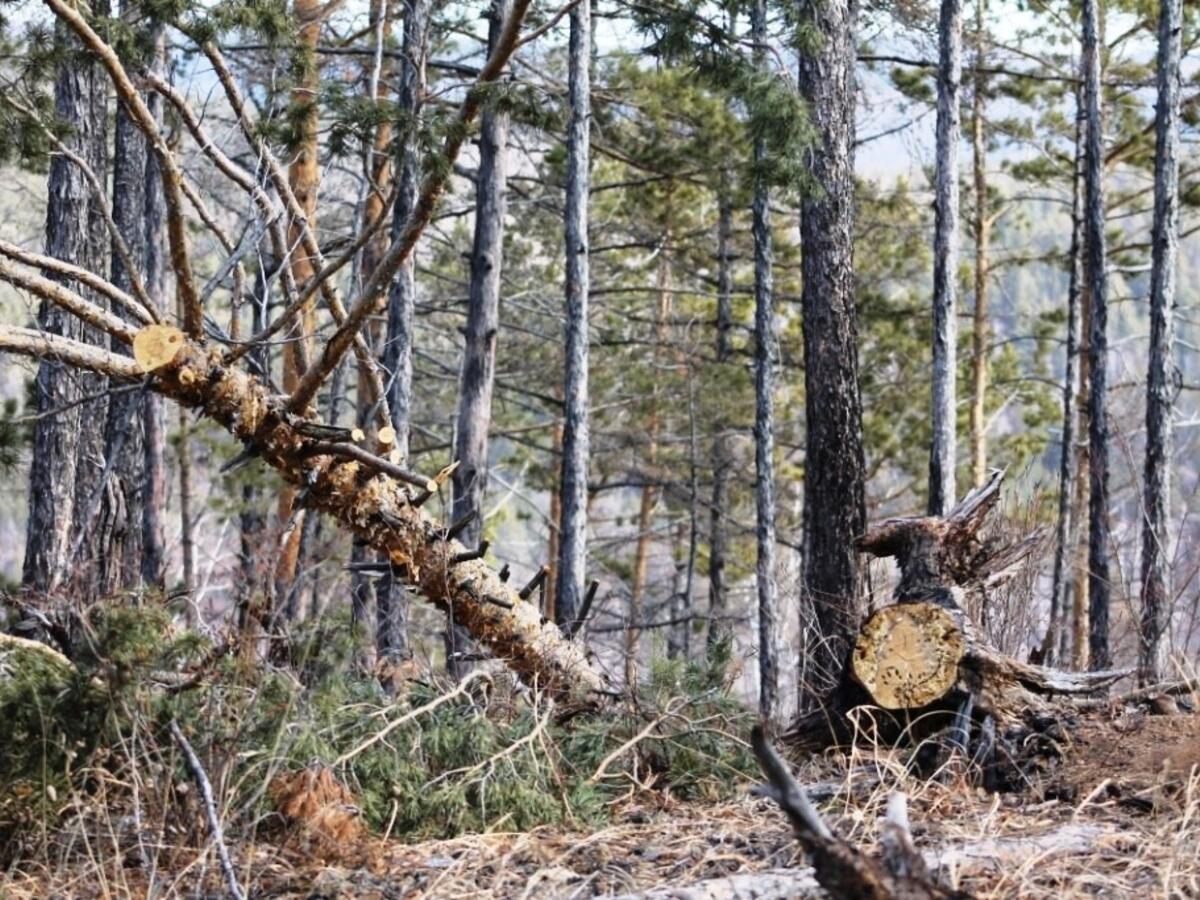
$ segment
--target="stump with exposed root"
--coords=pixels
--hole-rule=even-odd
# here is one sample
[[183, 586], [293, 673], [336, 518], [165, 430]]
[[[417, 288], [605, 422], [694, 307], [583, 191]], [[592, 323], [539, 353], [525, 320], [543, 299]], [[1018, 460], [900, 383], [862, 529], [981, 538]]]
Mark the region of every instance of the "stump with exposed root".
[[[802, 717], [790, 731], [792, 743], [810, 749], [846, 740], [867, 721], [874, 738], [892, 742], [903, 734], [920, 737], [950, 727], [952, 741], [965, 749], [974, 742], [977, 757], [988, 761], [999, 749], [1021, 747], [1025, 756], [1035, 751], [1052, 752], [1063, 731], [1060, 722], [1071, 711], [1063, 697], [1097, 693], [1128, 672], [1124, 670], [1083, 673], [1067, 672], [1027, 663], [1005, 655], [988, 643], [965, 610], [986, 605], [988, 592], [1010, 578], [1041, 540], [1041, 532], [1012, 543], [987, 538], [984, 525], [998, 503], [1003, 473], [995, 472], [986, 484], [970, 493], [945, 517], [923, 516], [890, 519], [877, 523], [856, 541], [857, 548], [875, 557], [896, 557], [901, 574], [891, 604], [874, 612], [862, 623], [839, 685], [820, 710]], [[879, 711], [853, 722], [852, 709], [865, 705]]]

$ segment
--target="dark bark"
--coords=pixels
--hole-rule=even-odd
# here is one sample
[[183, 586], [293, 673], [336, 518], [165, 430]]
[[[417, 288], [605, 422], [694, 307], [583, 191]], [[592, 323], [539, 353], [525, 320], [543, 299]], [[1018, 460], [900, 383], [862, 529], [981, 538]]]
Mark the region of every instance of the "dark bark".
[[[141, 577], [143, 526], [146, 392], [140, 390], [115, 395], [108, 405], [104, 434], [106, 468], [104, 480], [93, 487], [99, 491], [92, 546], [96, 554], [98, 581], [94, 587], [99, 596], [136, 585]], [[122, 106], [117, 107], [113, 161], [112, 217], [140, 271], [131, 272], [115, 249], [111, 256], [111, 283], [129, 293], [135, 280], [144, 278], [146, 253], [145, 206], [146, 168], [149, 154], [147, 141]], [[113, 339], [112, 348], [121, 352], [123, 345]]]
[[[710, 510], [709, 601], [708, 645], [711, 649], [729, 638], [725, 576], [728, 548], [728, 532], [726, 520], [729, 478], [732, 465], [732, 453], [729, 422], [722, 405], [719, 410], [713, 449], [712, 493]], [[732, 271], [732, 208], [728, 197], [729, 187], [724, 177], [718, 204], [717, 250], [718, 262], [718, 289], [716, 323], [716, 362], [719, 369], [719, 378], [724, 379], [732, 357], [731, 333], [733, 326], [732, 299], [733, 284]]]
[[806, 192], [801, 205], [802, 303], [805, 355], [806, 461], [803, 601], [813, 604], [820, 631], [810, 656], [812, 667], [827, 687], [836, 681], [857, 621], [858, 561], [851, 541], [865, 530], [865, 467], [862, 443], [862, 410], [858, 379], [857, 331], [852, 260], [854, 209], [853, 147], [855, 95], [854, 66], [856, 3], [852, 0], [827, 0], [821, 4], [799, 3], [799, 12], [815, 31], [813, 42], [800, 53], [799, 86], [810, 110], [817, 139], [807, 154], [809, 179], [820, 188]]
[[[161, 397], [149, 392], [145, 397], [142, 414], [143, 440], [142, 553], [141, 567], [143, 584], [164, 588], [166, 575], [165, 531], [163, 517], [166, 506], [165, 423]], [[167, 268], [166, 229], [166, 206], [159, 161], [156, 154], [148, 153], [146, 158], [143, 221], [145, 252], [144, 282], [148, 296], [160, 311], [165, 309]], [[165, 67], [165, 40], [160, 26], [155, 34], [155, 53], [151, 68], [160, 73]], [[155, 121], [162, 122], [163, 100], [156, 92], [147, 96], [147, 104]]]
[[[479, 142], [480, 158], [476, 187], [476, 217], [470, 276], [464, 355], [460, 378], [454, 456], [458, 466], [453, 476], [453, 520], [458, 521], [470, 513], [475, 517], [462, 533], [462, 540], [469, 546], [477, 545], [481, 537], [488, 464], [488, 435], [491, 419], [502, 266], [507, 173], [506, 150], [510, 115], [492, 105], [483, 112]], [[493, 0], [490, 13], [489, 54], [495, 49], [513, 0]], [[459, 676], [464, 670], [457, 658], [465, 651], [452, 623], [449, 629], [450, 672]]]
[[1083, 78], [1086, 115], [1085, 172], [1085, 219], [1086, 253], [1085, 275], [1091, 294], [1089, 365], [1090, 372], [1089, 413], [1089, 627], [1090, 667], [1095, 670], [1108, 668], [1110, 661], [1109, 636], [1110, 577], [1109, 548], [1109, 434], [1106, 399], [1107, 388], [1107, 288], [1104, 184], [1104, 157], [1101, 84], [1101, 46], [1098, 0], [1083, 0]]
[[1139, 681], [1144, 685], [1160, 681], [1164, 674], [1168, 646], [1165, 638], [1171, 615], [1170, 541], [1169, 536], [1171, 485], [1172, 415], [1174, 400], [1173, 315], [1176, 293], [1178, 256], [1180, 67], [1182, 20], [1181, 0], [1161, 0], [1158, 36], [1158, 50], [1155, 177], [1155, 197], [1150, 304], [1151, 327], [1146, 410], [1146, 454], [1144, 474], [1142, 553], [1142, 607]]
[[[426, 82], [426, 59], [428, 50], [429, 6], [427, 0], [406, 0], [403, 4], [403, 55], [399, 71], [398, 107], [405, 117], [405, 127], [397, 136], [397, 151], [394, 162], [397, 192], [392, 213], [392, 238], [397, 237], [415, 208], [421, 175], [419, 128]], [[410, 452], [412, 405], [412, 355], [415, 301], [416, 297], [415, 258], [411, 255], [400, 267], [390, 289], [386, 333], [381, 361], [388, 381], [387, 395], [395, 441], [393, 445], [397, 458], [406, 462]], [[380, 659], [401, 660], [410, 656], [408, 639], [409, 597], [407, 589], [388, 575], [376, 582], [376, 649]]]
[[990, 242], [992, 219], [989, 213], [987, 165], [987, 143], [984, 118], [986, 104], [987, 76], [984, 70], [984, 47], [986, 36], [984, 24], [985, 0], [976, 0], [975, 21], [976, 64], [973, 78], [972, 101], [972, 145], [975, 203], [973, 226], [975, 247], [971, 409], [970, 428], [972, 487], [979, 487], [985, 482], [987, 475], [987, 394], [989, 367], [989, 347], [990, 329], [988, 303]]
[[587, 484], [589, 449], [588, 332], [588, 299], [590, 280], [588, 229], [588, 206], [590, 175], [590, 126], [591, 0], [581, 0], [570, 13], [569, 74], [569, 116], [567, 142], [567, 169], [564, 240], [566, 263], [562, 462], [560, 485], [559, 547], [554, 595], [554, 613], [557, 623], [569, 625], [577, 619], [584, 597], [587, 553]]
[[[248, 479], [242, 485], [239, 518], [239, 563], [235, 599], [237, 610], [237, 626], [240, 633], [250, 634], [256, 617], [263, 614], [269, 568], [263, 546], [266, 523], [259, 486], [254, 479]], [[265, 272], [260, 268], [256, 274], [251, 301], [251, 333], [256, 334], [266, 325], [269, 288]], [[268, 347], [265, 343], [253, 351], [252, 365], [266, 371]]]
[[183, 590], [190, 595], [195, 587], [195, 547], [193, 527], [192, 490], [191, 424], [187, 410], [181, 407], [179, 411], [178, 428], [178, 448], [179, 494], [181, 530], [181, 547], [183, 578]]
[[[34, 429], [29, 486], [29, 507], [23, 581], [28, 590], [52, 591], [77, 574], [68, 570], [76, 532], [76, 514], [80, 452], [96, 453], [104, 410], [97, 402], [74, 406], [59, 414], [37, 419]], [[65, 54], [57, 67], [54, 90], [56, 119], [67, 128], [63, 139], [68, 148], [87, 162], [102, 178], [106, 151], [106, 116], [107, 80], [100, 66], [83, 53], [68, 29], [60, 25], [55, 32]], [[83, 171], [63, 155], [53, 155], [50, 164], [46, 229], [46, 254], [97, 272], [104, 272], [103, 227], [94, 228], [91, 213], [95, 200]], [[72, 371], [56, 360], [42, 359], [35, 382], [36, 412], [41, 413], [75, 402], [88, 391], [95, 392], [104, 385], [100, 376]], [[88, 337], [82, 324], [53, 304], [42, 302], [38, 314], [38, 330], [77, 338]], [[83, 470], [94, 473], [97, 461], [90, 457]], [[80, 284], [71, 286], [88, 296]]]
[[960, 116], [962, 1], [942, 0], [939, 22], [939, 52], [936, 142], [936, 175], [933, 320], [932, 424], [928, 509], [931, 515], [943, 515], [955, 504], [957, 374], [956, 355], [957, 331], [956, 315], [957, 271], [959, 242], [958, 225], [959, 184], [957, 155], [960, 136]]
[[[781, 697], [778, 646], [781, 623], [775, 569], [775, 538], [776, 504], [774, 463], [774, 386], [778, 355], [774, 321], [773, 267], [773, 241], [771, 229], [770, 193], [763, 170], [768, 160], [765, 137], [759, 135], [754, 143], [755, 182], [752, 214], [753, 222], [755, 289], [755, 399], [756, 521], [756, 576], [758, 621], [759, 703], [761, 715], [769, 721], [778, 718]], [[766, 0], [756, 0], [752, 12], [752, 39], [758, 49], [758, 65], [764, 65], [763, 49], [766, 41]]]

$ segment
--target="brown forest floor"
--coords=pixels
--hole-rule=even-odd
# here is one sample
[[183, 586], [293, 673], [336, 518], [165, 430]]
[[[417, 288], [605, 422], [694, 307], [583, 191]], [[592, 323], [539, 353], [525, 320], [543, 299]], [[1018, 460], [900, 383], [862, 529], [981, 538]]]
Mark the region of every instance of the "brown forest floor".
[[[890, 755], [865, 752], [809, 764], [798, 773], [804, 782], [836, 780], [821, 809], [843, 836], [867, 846], [872, 843], [889, 794], [898, 789], [908, 793], [915, 843], [937, 859], [942, 879], [982, 897], [1200, 897], [1200, 715], [1103, 710], [1081, 719], [1073, 729], [1064, 760], [1038, 777], [1025, 794], [991, 795], [959, 778], [919, 781], [906, 774]], [[615, 825], [587, 834], [546, 829], [525, 833], [493, 833], [418, 844], [350, 836], [333, 845], [292, 837], [276, 843], [232, 847], [241, 880], [251, 897], [339, 898], [580, 897], [622, 895], [694, 898], [816, 896], [786, 822], [771, 802], [750, 797], [719, 805], [683, 804], [661, 794], [630, 795], [614, 812]], [[72, 862], [25, 869], [0, 883], [0, 898], [147, 896], [149, 877], [132, 853], [108, 852], [100, 841], [72, 853]], [[153, 893], [160, 897], [213, 897], [226, 895], [215, 853], [161, 853]]]

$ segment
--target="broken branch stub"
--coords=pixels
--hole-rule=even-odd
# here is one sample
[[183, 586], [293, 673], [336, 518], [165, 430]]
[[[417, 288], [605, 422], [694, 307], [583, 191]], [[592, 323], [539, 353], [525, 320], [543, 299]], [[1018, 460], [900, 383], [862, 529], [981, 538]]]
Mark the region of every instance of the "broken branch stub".
[[834, 833], [824, 821], [760, 727], [755, 725], [751, 734], [751, 746], [767, 780], [756, 792], [773, 800], [790, 819], [797, 839], [811, 857], [817, 882], [834, 900], [959, 900], [967, 895], [942, 886], [931, 875], [923, 859], [915, 849], [908, 826], [907, 808], [902, 794], [889, 803], [889, 820], [882, 846], [882, 858], [871, 857]]

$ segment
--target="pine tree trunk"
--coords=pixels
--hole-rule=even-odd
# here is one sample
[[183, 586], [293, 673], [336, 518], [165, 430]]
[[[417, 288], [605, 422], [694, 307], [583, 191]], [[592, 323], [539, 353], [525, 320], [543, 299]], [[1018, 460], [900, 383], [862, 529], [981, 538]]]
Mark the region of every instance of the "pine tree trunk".
[[944, 515], [956, 502], [955, 468], [956, 464], [957, 378], [956, 350], [957, 336], [956, 307], [958, 251], [958, 143], [960, 139], [960, 113], [962, 0], [942, 0], [939, 24], [939, 55], [936, 142], [936, 176], [933, 321], [932, 424], [928, 510], [931, 515]]
[[1094, 670], [1109, 668], [1110, 660], [1109, 638], [1110, 570], [1108, 554], [1109, 534], [1109, 436], [1107, 412], [1107, 291], [1101, 65], [1101, 49], [1099, 0], [1083, 0], [1083, 75], [1086, 117], [1085, 186], [1086, 279], [1091, 289], [1089, 428], [1089, 475], [1090, 489], [1089, 512], [1089, 665]]
[[1161, 0], [1158, 39], [1158, 94], [1156, 118], [1155, 195], [1150, 303], [1151, 321], [1146, 416], [1147, 429], [1144, 486], [1142, 550], [1142, 608], [1139, 680], [1143, 685], [1160, 681], [1164, 673], [1168, 647], [1165, 637], [1171, 619], [1170, 522], [1173, 383], [1173, 311], [1176, 293], [1178, 251], [1180, 63], [1182, 20], [1181, 0]]
[[1069, 277], [1067, 303], [1066, 366], [1063, 388], [1063, 421], [1059, 473], [1059, 497], [1049, 622], [1042, 648], [1043, 662], [1048, 665], [1069, 660], [1070, 606], [1072, 596], [1078, 589], [1078, 580], [1071, 572], [1073, 550], [1078, 541], [1075, 524], [1075, 499], [1078, 453], [1076, 434], [1079, 382], [1079, 357], [1082, 256], [1082, 194], [1081, 190], [1082, 138], [1082, 118], [1078, 91], [1075, 133], [1075, 152], [1072, 176], [1072, 231], [1069, 255]]
[[589, 451], [588, 332], [588, 297], [590, 286], [588, 227], [589, 220], [591, 15], [591, 0], [581, 0], [570, 12], [569, 75], [570, 120], [568, 124], [565, 223], [566, 283], [563, 436], [560, 490], [559, 548], [554, 596], [554, 617], [560, 624], [573, 623], [579, 616], [585, 589], [587, 553], [587, 484]]
[[[141, 576], [143, 505], [142, 477], [146, 450], [144, 443], [145, 433], [146, 393], [138, 390], [114, 395], [109, 404], [104, 428], [106, 479], [94, 488], [99, 491], [94, 544], [99, 577], [96, 587], [99, 596], [135, 586]], [[117, 106], [113, 162], [112, 217], [139, 271], [131, 272], [115, 248], [111, 256], [111, 283], [130, 294], [134, 282], [144, 277], [146, 248], [145, 195], [148, 142], [121, 105]], [[114, 338], [111, 348], [119, 352], [129, 352]]]
[[626, 630], [625, 665], [625, 683], [627, 693], [636, 689], [638, 675], [638, 663], [641, 628], [645, 623], [645, 592], [647, 580], [652, 515], [657, 496], [654, 486], [646, 485], [642, 488], [637, 525], [637, 535], [633, 568], [628, 621]]
[[[426, 82], [426, 62], [429, 26], [429, 0], [404, 0], [403, 53], [399, 74], [398, 106], [406, 114], [407, 126], [399, 136], [396, 164], [397, 191], [392, 217], [392, 238], [398, 237], [416, 204], [421, 174], [420, 121]], [[392, 426], [396, 433], [394, 447], [398, 458], [407, 462], [410, 452], [413, 397], [412, 382], [412, 352], [416, 291], [414, 254], [401, 265], [390, 289], [385, 342], [381, 362], [388, 378], [388, 397]], [[410, 603], [407, 588], [389, 576], [377, 582], [377, 653], [384, 658], [398, 660], [409, 657], [408, 624]]]
[[[1072, 549], [1074, 560], [1071, 633], [1071, 660], [1073, 669], [1081, 670], [1087, 667], [1089, 651], [1089, 579], [1090, 493], [1090, 447], [1091, 339], [1090, 329], [1092, 296], [1091, 287], [1085, 283], [1080, 292], [1080, 323], [1081, 343], [1078, 358], [1080, 373], [1080, 388], [1076, 403], [1079, 421], [1078, 430], [1080, 437], [1076, 463], [1074, 508], [1077, 516], [1076, 534]], [[1087, 244], [1082, 207], [1079, 226], [1083, 240]], [[1085, 272], [1086, 245], [1081, 249], [1080, 272]]]
[[[289, 184], [311, 227], [315, 230], [318, 191], [320, 182], [319, 153], [319, 106], [320, 68], [315, 50], [319, 42], [325, 5], [321, 0], [293, 0], [293, 15], [298, 28], [302, 70], [299, 81], [292, 90], [291, 103], [296, 132], [296, 142], [288, 172]], [[297, 571], [305, 510], [294, 508], [296, 491], [287, 486], [279, 495], [278, 518], [281, 525], [292, 527], [286, 532], [275, 568], [275, 601], [281, 603], [289, 596]], [[296, 321], [297, 328], [283, 348], [283, 389], [289, 393], [294, 391], [312, 356], [315, 321], [315, 296], [301, 310]], [[291, 252], [289, 262], [292, 278], [297, 286], [303, 285], [315, 275], [315, 264], [303, 247], [301, 235], [305, 223], [290, 221], [287, 238]]]
[[195, 605], [195, 598], [191, 596], [196, 587], [195, 574], [195, 547], [193, 527], [192, 491], [191, 425], [187, 409], [179, 408], [178, 456], [181, 534], [181, 547], [183, 578], [183, 591], [189, 595], [189, 605]]
[[[166, 506], [167, 475], [165, 462], [166, 428], [162, 400], [156, 393], [146, 393], [142, 417], [144, 432], [143, 440], [142, 557], [141, 563], [143, 584], [165, 588], [166, 568], [165, 527], [163, 517]], [[165, 239], [166, 229], [166, 208], [159, 162], [156, 154], [148, 152], [146, 158], [143, 220], [145, 251], [144, 281], [148, 296], [160, 312], [166, 308], [167, 265]], [[160, 75], [165, 68], [165, 39], [162, 26], [156, 26], [154, 34], [154, 53], [150, 69]], [[147, 95], [147, 103], [156, 122], [162, 122], [163, 100], [155, 91]]]
[[976, 62], [972, 95], [972, 142], [975, 203], [973, 228], [975, 243], [972, 378], [972, 397], [970, 419], [970, 429], [973, 488], [985, 483], [987, 476], [987, 403], [989, 339], [990, 335], [988, 302], [991, 219], [989, 213], [987, 167], [987, 145], [984, 127], [987, 81], [984, 71], [984, 21], [985, 0], [976, 0]]
[[[267, 522], [264, 514], [262, 492], [255, 479], [247, 479], [242, 486], [239, 519], [239, 560], [235, 599], [237, 610], [236, 622], [239, 634], [244, 635], [243, 652], [252, 659], [259, 618], [263, 618], [267, 587], [271, 569], [267, 561], [271, 556], [263, 552], [264, 538]], [[258, 334], [266, 324], [269, 287], [265, 271], [261, 267], [256, 274], [251, 301], [251, 334]], [[270, 348], [262, 346], [253, 351], [255, 364], [265, 371]]]
[[[712, 490], [710, 507], [710, 544], [708, 574], [709, 584], [709, 617], [707, 641], [710, 650], [730, 636], [725, 578], [728, 548], [728, 532], [726, 524], [729, 476], [732, 465], [730, 426], [723, 404], [718, 406], [718, 417], [714, 425], [716, 433], [713, 446]], [[729, 187], [723, 175], [721, 193], [718, 199], [717, 253], [718, 259], [718, 291], [716, 321], [716, 362], [722, 381], [731, 362], [732, 350], [730, 337], [733, 325], [732, 298], [733, 285], [732, 268], [733, 211], [728, 198]]]
[[800, 92], [809, 105], [817, 139], [806, 155], [809, 175], [822, 190], [806, 193], [801, 205], [802, 295], [805, 358], [806, 460], [803, 598], [814, 606], [821, 633], [810, 655], [810, 667], [831, 687], [839, 675], [858, 619], [858, 557], [851, 542], [865, 530], [865, 467], [862, 443], [862, 411], [858, 379], [857, 331], [853, 273], [855, 54], [856, 4], [851, 0], [827, 0], [821, 4], [799, 3], [800, 18], [812, 26], [816, 37], [799, 57]]
[[[477, 175], [475, 233], [472, 253], [464, 354], [460, 379], [454, 457], [458, 465], [453, 476], [453, 517], [456, 522], [469, 514], [475, 517], [462, 533], [467, 546], [477, 545], [481, 537], [488, 466], [488, 433], [491, 422], [495, 356], [498, 327], [506, 204], [508, 113], [492, 106], [483, 113], [480, 135], [480, 161]], [[448, 627], [449, 670], [457, 677], [466, 672], [459, 657], [466, 652], [466, 635], [451, 622]], [[493, 50], [511, 8], [511, 0], [492, 0], [488, 51]]]
[[[34, 427], [29, 484], [29, 505], [23, 577], [25, 588], [40, 592], [53, 591], [75, 575], [68, 570], [75, 536], [78, 463], [82, 444], [92, 447], [93, 440], [83, 441], [83, 430], [98, 432], [103, 419], [84, 419], [85, 406], [75, 405], [56, 414], [38, 418]], [[64, 55], [57, 67], [54, 90], [55, 116], [67, 129], [62, 139], [68, 148], [88, 162], [100, 176], [104, 173], [106, 122], [104, 111], [108, 83], [101, 68], [84, 56], [68, 28], [58, 24], [55, 34]], [[46, 254], [96, 272], [103, 272], [103, 251], [91, 222], [92, 193], [84, 173], [68, 158], [56, 153], [50, 160], [46, 230]], [[104, 380], [89, 373], [84, 377], [67, 369], [61, 362], [47, 358], [40, 361], [35, 384], [36, 411], [39, 415], [77, 402], [86, 390], [96, 390]], [[43, 302], [38, 311], [38, 330], [78, 338], [85, 337], [85, 326], [55, 305]], [[73, 288], [89, 296], [81, 285], [69, 284]], [[87, 405], [88, 414], [95, 416], [95, 406]]]
[[[392, 137], [391, 123], [385, 119], [377, 125], [363, 144], [364, 195], [360, 204], [361, 228], [368, 228], [380, 222], [386, 214], [386, 194], [391, 184], [392, 164], [389, 153]], [[375, 613], [374, 648], [382, 656], [381, 646], [388, 649], [392, 641], [393, 620], [390, 575], [373, 577], [355, 569], [351, 577], [351, 597], [352, 619], [362, 629], [367, 629], [372, 609]], [[369, 65], [365, 93], [372, 103], [379, 103], [381, 81], [390, 75], [382, 52], [390, 37], [392, 21], [390, 6], [385, 0], [372, 0], [370, 7], [370, 31], [378, 55]], [[375, 412], [369, 371], [360, 365], [357, 369], [356, 404], [356, 425], [368, 433]], [[360, 280], [365, 281], [371, 277], [386, 253], [388, 242], [388, 230], [381, 227], [365, 244], [358, 261]], [[380, 321], [374, 319], [366, 326], [365, 337], [372, 354], [381, 356], [384, 336]], [[352, 545], [352, 565], [364, 563], [367, 558], [365, 545], [357, 542]], [[385, 446], [378, 444], [380, 452], [399, 456], [399, 451], [393, 442]], [[344, 372], [344, 364], [335, 373], [341, 377]], [[331, 395], [338, 393], [331, 387]]]
[[[625, 683], [628, 690], [634, 690], [637, 682], [641, 628], [645, 623], [645, 603], [653, 514], [659, 493], [654, 485], [647, 483], [642, 488], [639, 508], [629, 612], [626, 636]], [[668, 250], [672, 240], [671, 224], [668, 220], [662, 236], [656, 275], [656, 287], [658, 298], [655, 326], [655, 346], [653, 358], [656, 365], [668, 338], [667, 324], [672, 308], [671, 294], [672, 274]], [[648, 438], [646, 461], [648, 471], [654, 471], [657, 463], [659, 431], [661, 423], [657, 406], [651, 410], [646, 430]]]
[[[760, 714], [769, 721], [779, 718], [781, 700], [779, 662], [779, 633], [782, 625], [775, 572], [775, 533], [776, 505], [774, 459], [774, 385], [778, 354], [774, 320], [773, 273], [773, 242], [771, 230], [770, 192], [761, 168], [768, 162], [765, 137], [759, 136], [755, 141], [753, 153], [756, 169], [752, 215], [753, 221], [755, 289], [755, 426], [756, 494], [756, 581], [757, 593]], [[765, 66], [766, 20], [766, 0], [755, 0], [752, 12], [751, 33], [756, 50], [756, 64]]]

